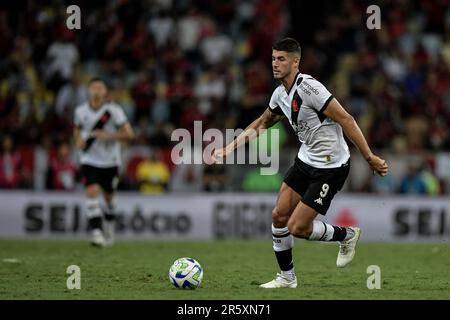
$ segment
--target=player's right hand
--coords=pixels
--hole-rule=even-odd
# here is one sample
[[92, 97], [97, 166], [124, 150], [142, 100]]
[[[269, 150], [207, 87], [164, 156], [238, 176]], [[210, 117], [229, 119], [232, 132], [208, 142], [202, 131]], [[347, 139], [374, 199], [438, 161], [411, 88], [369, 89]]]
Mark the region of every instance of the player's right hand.
[[214, 163], [223, 163], [224, 159], [228, 154], [227, 150], [226, 148], [222, 148], [220, 149], [216, 149], [214, 150], [212, 155], [212, 159]]
[[375, 155], [371, 155], [367, 160], [374, 174], [376, 173], [381, 176], [386, 176], [388, 173], [389, 168], [385, 160]]

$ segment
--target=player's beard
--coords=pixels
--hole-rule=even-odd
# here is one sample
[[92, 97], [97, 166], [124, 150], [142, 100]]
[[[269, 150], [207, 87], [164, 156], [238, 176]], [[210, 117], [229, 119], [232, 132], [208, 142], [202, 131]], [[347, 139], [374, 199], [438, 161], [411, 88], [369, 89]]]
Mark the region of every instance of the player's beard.
[[280, 72], [275, 73], [274, 71], [273, 75], [275, 80], [282, 80], [284, 78]]
[[96, 95], [94, 95], [93, 97], [92, 95], [91, 101], [91, 105], [92, 105], [99, 108], [103, 103], [104, 102], [104, 98], [100, 96]]
[[279, 70], [276, 74], [274, 71], [273, 75], [275, 80], [281, 81], [286, 78], [289, 74], [287, 73], [283, 73], [280, 71]]

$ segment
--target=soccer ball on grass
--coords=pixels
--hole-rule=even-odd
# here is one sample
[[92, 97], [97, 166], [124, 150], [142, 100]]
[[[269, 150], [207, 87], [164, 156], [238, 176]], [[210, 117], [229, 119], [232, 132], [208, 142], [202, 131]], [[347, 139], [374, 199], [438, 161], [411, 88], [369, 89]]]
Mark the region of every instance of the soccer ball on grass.
[[203, 276], [203, 270], [200, 264], [194, 259], [187, 257], [177, 259], [169, 269], [169, 278], [171, 283], [177, 288], [182, 288], [195, 289], [200, 286]]

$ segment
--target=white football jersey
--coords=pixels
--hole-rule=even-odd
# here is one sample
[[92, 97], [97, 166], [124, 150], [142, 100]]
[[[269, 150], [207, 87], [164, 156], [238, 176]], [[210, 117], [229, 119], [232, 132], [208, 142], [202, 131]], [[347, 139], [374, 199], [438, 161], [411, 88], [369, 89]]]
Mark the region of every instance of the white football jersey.
[[340, 125], [331, 119], [326, 117], [323, 113], [329, 103], [333, 98], [332, 94], [325, 88], [325, 86], [311, 76], [306, 74], [298, 73], [290, 90], [287, 92], [283, 85], [278, 86], [274, 91], [270, 100], [269, 106], [271, 111], [277, 114], [286, 116], [302, 144], [298, 153], [298, 158], [307, 164], [316, 168], [332, 168], [339, 167], [347, 162], [350, 157], [349, 148], [344, 138], [342, 129]]
[[[104, 103], [99, 109], [95, 110], [89, 106], [89, 101], [75, 108], [74, 124], [80, 129], [82, 138], [86, 141], [88, 140], [96, 124], [103, 119], [104, 123], [101, 127], [102, 130], [109, 132], [115, 132], [126, 123], [128, 122], [125, 114], [120, 106], [112, 102]], [[107, 141], [95, 139], [90, 147], [85, 151], [81, 151], [80, 160], [81, 164], [89, 165], [102, 168], [120, 166], [121, 162], [120, 145], [120, 141]]]

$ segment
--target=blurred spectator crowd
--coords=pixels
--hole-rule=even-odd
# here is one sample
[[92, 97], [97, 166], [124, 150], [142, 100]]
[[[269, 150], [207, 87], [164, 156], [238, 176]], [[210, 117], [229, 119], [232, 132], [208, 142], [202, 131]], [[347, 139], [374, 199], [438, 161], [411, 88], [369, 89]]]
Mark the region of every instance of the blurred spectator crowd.
[[[43, 164], [44, 175], [43, 188], [70, 190], [81, 184], [71, 138], [73, 109], [87, 99], [86, 83], [93, 75], [105, 78], [110, 86], [110, 97], [122, 106], [137, 134], [126, 156], [120, 188], [148, 193], [182, 190], [218, 191], [227, 189], [226, 168], [218, 166], [174, 166], [170, 159], [171, 146], [170, 135], [175, 128], [185, 128], [193, 132], [193, 120], [201, 120], [203, 128], [244, 128], [266, 108], [275, 83], [271, 75], [271, 45], [283, 36], [295, 36], [302, 45], [301, 72], [310, 74], [325, 83], [342, 104], [355, 116], [370, 144], [377, 151], [393, 155], [450, 152], [450, 0], [375, 1], [381, 8], [381, 30], [366, 29], [368, 2], [349, 0], [332, 2], [308, 43], [303, 44], [301, 31], [295, 28], [296, 13], [291, 10], [295, 1], [237, 0], [190, 0], [38, 1], [30, 1], [0, 5], [0, 188], [36, 188], [38, 162]], [[414, 167], [390, 192], [439, 194], [446, 190], [429, 165], [424, 183], [415, 181]], [[248, 170], [248, 176], [242, 178], [240, 189], [251, 191], [272, 191], [278, 188], [280, 177], [263, 180], [254, 171]], [[81, 30], [68, 30], [66, 7], [74, 2], [81, 8]], [[286, 122], [279, 127], [288, 133], [281, 148], [298, 149], [298, 142]], [[377, 192], [374, 179], [354, 191]], [[41, 162], [37, 149], [45, 160]]]

